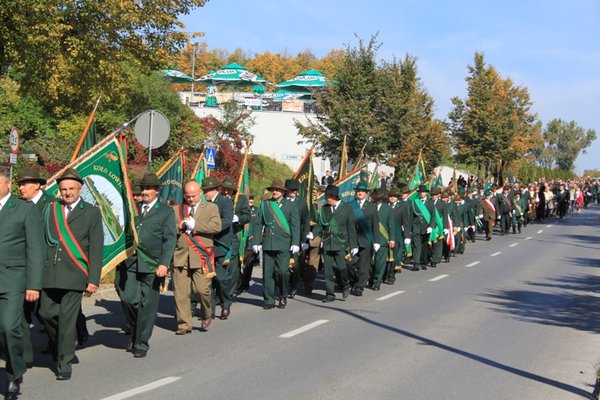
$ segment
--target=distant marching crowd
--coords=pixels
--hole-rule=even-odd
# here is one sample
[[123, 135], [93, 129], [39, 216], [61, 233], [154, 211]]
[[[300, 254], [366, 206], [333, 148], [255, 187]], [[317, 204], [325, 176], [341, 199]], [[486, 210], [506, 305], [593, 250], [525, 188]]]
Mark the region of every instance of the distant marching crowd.
[[[355, 198], [348, 202], [340, 200], [339, 188], [330, 182], [320, 188], [325, 200], [312, 214], [306, 201], [299, 196], [300, 184], [297, 179], [275, 180], [267, 189], [271, 196], [255, 206], [253, 197], [239, 194], [233, 178], [206, 177], [202, 182], [190, 181], [184, 184], [184, 204], [170, 205], [157, 201], [161, 186], [156, 174], [147, 173], [133, 187], [139, 213], [133, 222], [138, 240], [137, 251], [117, 267], [115, 285], [127, 323], [130, 340], [125, 349], [136, 358], [146, 357], [157, 313], [161, 289], [167, 276], [171, 276], [175, 304], [176, 336], [192, 333], [194, 313], [199, 312], [200, 329], [205, 332], [217, 316], [216, 307], [220, 307], [219, 319], [228, 320], [235, 297], [249, 289], [254, 265], [261, 265], [262, 271], [263, 310], [285, 309], [288, 301], [301, 289], [306, 296], [313, 296], [317, 273], [322, 269], [325, 283], [324, 303], [361, 295], [365, 289], [380, 290], [382, 284], [392, 285], [402, 269], [425, 270], [464, 252], [468, 242], [475, 242], [477, 233], [484, 233], [487, 241], [495, 234], [520, 233], [528, 224], [578, 211], [591, 203], [600, 202], [599, 182], [585, 180], [538, 182], [529, 185], [511, 184], [486, 189], [463, 179], [451, 188], [419, 186], [415, 192], [405, 186], [388, 182], [379, 189], [370, 190], [368, 183], [360, 181], [354, 188]], [[99, 209], [80, 198], [85, 181], [70, 167], [57, 180], [61, 198], [52, 198], [43, 191], [46, 181], [36, 169], [24, 168], [17, 178], [21, 198], [11, 195], [10, 171], [0, 168], [0, 254], [0, 352], [6, 360], [7, 385], [4, 399], [17, 399], [20, 394], [22, 377], [34, 361], [30, 333], [34, 315], [42, 322], [48, 337], [47, 353], [56, 361], [54, 372], [58, 381], [71, 380], [76, 347], [85, 345], [88, 335], [81, 309], [81, 296], [98, 291], [103, 259], [103, 240], [102, 217]]]

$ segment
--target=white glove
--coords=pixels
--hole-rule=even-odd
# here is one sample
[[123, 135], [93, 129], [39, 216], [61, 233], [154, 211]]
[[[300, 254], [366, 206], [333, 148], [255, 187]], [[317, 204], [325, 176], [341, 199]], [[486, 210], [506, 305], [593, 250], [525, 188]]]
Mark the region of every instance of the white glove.
[[409, 245], [411, 243], [411, 239], [410, 238], [406, 238], [405, 240], [404, 238], [404, 243], [405, 245]]
[[475, 224], [474, 226], [473, 224], [471, 227], [472, 230], [475, 230], [476, 228]]
[[457, 227], [457, 232], [460, 232], [461, 231], [461, 227]]
[[260, 251], [262, 247], [263, 246], [258, 245], [254, 245], [253, 244], [252, 249], [255, 254], [258, 254]]
[[444, 235], [448, 235], [449, 231], [448, 229], [444, 229], [444, 231], [443, 229]]
[[357, 254], [358, 254], [359, 250], [358, 248], [354, 248], [350, 250], [351, 255], [354, 256]]
[[374, 252], [377, 252], [380, 248], [381, 247], [379, 243], [375, 243], [374, 242], [373, 247]]
[[301, 246], [302, 250], [306, 250], [310, 248], [308, 247], [310, 247], [308, 243], [302, 243]]
[[293, 245], [290, 248], [290, 252], [291, 250], [292, 254], [296, 254], [298, 253], [300, 249], [299, 246], [295, 245]]
[[479, 217], [477, 218], [482, 219], [483, 217], [483, 215], [481, 214], [477, 216]]
[[311, 240], [315, 239], [314, 238], [314, 236], [312, 232], [310, 232], [306, 235], [306, 239]]
[[187, 230], [192, 231], [194, 231], [193, 230], [195, 226], [195, 219], [192, 217], [188, 217], [184, 219], [184, 225], [185, 225]]
[[428, 227], [426, 231], [427, 234], [430, 234], [432, 232], [432, 228], [430, 227]]
[[232, 221], [234, 223], [240, 222], [239, 221], [239, 217], [236, 215], [234, 215]]
[[501, 218], [500, 214], [497, 218], [497, 220], [500, 220]]

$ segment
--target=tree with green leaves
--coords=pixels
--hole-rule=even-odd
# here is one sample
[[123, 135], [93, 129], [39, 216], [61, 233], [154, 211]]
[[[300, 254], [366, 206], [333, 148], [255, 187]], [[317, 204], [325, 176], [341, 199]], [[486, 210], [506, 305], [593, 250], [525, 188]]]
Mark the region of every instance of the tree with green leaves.
[[567, 122], [560, 119], [554, 119], [546, 125], [543, 134], [544, 140], [546, 145], [545, 149], [549, 159], [553, 161], [550, 167], [555, 165], [559, 170], [572, 172], [574, 168], [574, 164], [580, 153], [586, 154], [585, 149], [590, 146], [597, 136], [596, 131], [592, 129], [585, 130], [574, 121]]

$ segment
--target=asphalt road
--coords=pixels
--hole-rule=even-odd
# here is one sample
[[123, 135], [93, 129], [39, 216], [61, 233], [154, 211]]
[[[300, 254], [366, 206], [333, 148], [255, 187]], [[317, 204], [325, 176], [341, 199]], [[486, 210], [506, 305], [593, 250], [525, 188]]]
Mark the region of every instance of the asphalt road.
[[106, 291], [84, 306], [92, 336], [87, 347], [79, 351], [71, 381], [57, 382], [51, 369], [50, 357], [39, 353], [46, 343], [36, 329], [36, 366], [25, 375], [22, 399], [88, 399], [92, 400], [147, 399], [419, 399], [580, 399], [591, 393], [595, 379], [595, 365], [600, 359], [599, 259], [600, 229], [600, 207], [594, 207], [564, 219], [532, 224], [521, 233], [468, 244], [466, 253], [427, 271], [404, 271], [393, 286], [384, 286], [377, 292], [366, 290], [363, 297], [323, 304], [322, 283], [312, 298], [298, 296], [284, 309], [263, 310], [260, 279], [233, 306], [229, 321], [215, 320], [206, 333], [196, 329], [189, 335], [176, 337], [172, 295], [163, 296], [150, 351], [145, 359], [134, 359], [124, 349], [129, 338], [119, 330], [124, 321], [115, 293]]

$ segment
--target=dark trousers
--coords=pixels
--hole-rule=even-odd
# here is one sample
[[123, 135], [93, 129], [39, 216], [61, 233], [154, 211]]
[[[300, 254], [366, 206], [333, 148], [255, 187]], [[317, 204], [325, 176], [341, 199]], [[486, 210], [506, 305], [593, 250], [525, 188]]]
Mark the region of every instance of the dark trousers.
[[149, 348], [149, 340], [152, 334], [157, 314], [160, 296], [160, 287], [164, 278], [159, 278], [153, 273], [140, 273], [120, 267], [118, 271], [115, 283], [116, 291], [120, 298], [127, 322], [131, 330], [133, 348], [147, 351]]
[[413, 261], [415, 266], [422, 265], [426, 265], [428, 262], [428, 254], [427, 256], [428, 248], [428, 243], [430, 234], [425, 234], [413, 233]]
[[388, 259], [393, 258], [389, 256], [393, 253], [393, 249], [390, 249], [386, 246], [382, 246], [375, 254], [374, 259], [375, 257], [374, 263], [372, 264], [370, 281], [371, 281], [373, 287], [380, 287], [381, 284], [387, 271]]
[[341, 289], [345, 289], [350, 285], [347, 266], [344, 251], [323, 251], [324, 274], [326, 290], [326, 298], [335, 298], [335, 284], [336, 278]]
[[81, 306], [82, 292], [78, 291], [63, 289], [43, 289], [40, 300], [40, 315], [46, 328], [50, 341], [51, 347], [56, 356], [58, 362], [57, 367], [57, 372], [71, 372], [72, 368], [71, 364], [75, 355], [76, 341], [76, 325]]
[[510, 214], [508, 213], [503, 213], [501, 216], [500, 220], [500, 224], [501, 232], [504, 233], [508, 233], [512, 223]]
[[[229, 298], [233, 298], [233, 296], [238, 287], [239, 287], [241, 274], [241, 264], [239, 259], [239, 255], [238, 251], [234, 251], [227, 268], [229, 272], [229, 276], [230, 280], [229, 285]], [[239, 243], [234, 242], [234, 249], [237, 249], [239, 247]]]
[[276, 297], [285, 298], [288, 294], [288, 288], [290, 273], [289, 269], [290, 263], [290, 251], [285, 251], [263, 250], [263, 297], [266, 305], [274, 305]]
[[353, 284], [354, 288], [363, 289], [366, 287], [369, 277], [369, 273], [371, 268], [372, 258], [372, 247], [359, 247], [358, 259], [357, 263], [353, 265], [351, 273], [351, 280]]
[[23, 304], [23, 316], [21, 324], [22, 325], [23, 343], [23, 354], [25, 362], [29, 364], [33, 362], [33, 348], [31, 339], [31, 335], [30, 326], [33, 321], [33, 314], [38, 315], [38, 310], [39, 302], [29, 302], [25, 301]]
[[212, 314], [215, 314], [217, 296], [219, 297], [220, 303], [222, 308], [229, 308], [232, 302], [230, 294], [230, 274], [228, 266], [224, 266], [224, 256], [220, 257], [215, 257], [215, 262], [216, 276], [212, 280], [212, 293], [211, 304]]
[[14, 381], [20, 378], [26, 371], [26, 363], [23, 354], [23, 339], [22, 328], [24, 293], [0, 293], [0, 351], [4, 356], [6, 360], [6, 371], [8, 380]]
[[432, 245], [431, 262], [432, 264], [436, 264], [441, 262], [444, 250], [445, 242], [445, 236], [439, 239], [434, 243]]

